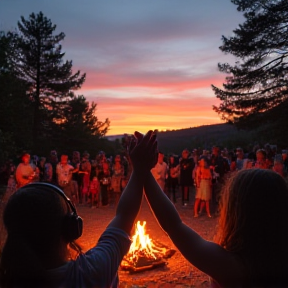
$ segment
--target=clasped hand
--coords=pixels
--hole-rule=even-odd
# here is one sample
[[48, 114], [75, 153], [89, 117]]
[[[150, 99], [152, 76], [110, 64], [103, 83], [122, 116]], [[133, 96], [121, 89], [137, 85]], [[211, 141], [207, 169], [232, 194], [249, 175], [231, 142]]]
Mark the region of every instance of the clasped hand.
[[144, 135], [137, 131], [135, 132], [129, 147], [128, 150], [134, 171], [141, 173], [146, 173], [152, 169], [156, 165], [158, 157], [158, 144], [156, 138], [156, 133], [155, 135], [151, 129]]

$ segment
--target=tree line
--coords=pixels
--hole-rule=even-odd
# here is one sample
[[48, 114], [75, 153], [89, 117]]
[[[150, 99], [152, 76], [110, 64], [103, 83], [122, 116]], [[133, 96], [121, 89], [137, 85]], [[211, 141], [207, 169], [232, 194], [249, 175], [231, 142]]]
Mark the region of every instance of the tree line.
[[233, 32], [232, 36], [228, 37], [222, 36], [222, 44], [219, 48], [223, 53], [233, 55], [236, 59], [235, 64], [223, 63], [218, 63], [218, 70], [226, 74], [225, 82], [222, 89], [212, 84], [212, 88], [217, 98], [221, 101], [219, 105], [213, 107], [214, 111], [218, 113], [226, 122], [234, 124], [237, 128], [254, 130], [258, 133], [259, 137], [265, 137], [268, 141], [279, 144], [283, 146], [288, 145], [288, 135], [287, 131], [288, 115], [288, 0], [231, 0], [232, 3], [236, 5], [239, 12], [243, 13], [244, 19], [244, 23], [240, 24]]
[[99, 120], [96, 115], [97, 103], [89, 103], [83, 95], [76, 95], [76, 91], [85, 83], [86, 74], [79, 71], [72, 73], [72, 61], [64, 60], [65, 54], [62, 50], [61, 42], [66, 38], [63, 32], [55, 34], [56, 26], [41, 12], [37, 14], [33, 13], [26, 20], [22, 15], [15, 31], [0, 31], [0, 140], [1, 151], [0, 161], [21, 151], [30, 149], [36, 154], [44, 155], [52, 149], [62, 150], [69, 152], [75, 150], [100, 149], [107, 144], [103, 137], [107, 133], [110, 123], [108, 118], [103, 121]]

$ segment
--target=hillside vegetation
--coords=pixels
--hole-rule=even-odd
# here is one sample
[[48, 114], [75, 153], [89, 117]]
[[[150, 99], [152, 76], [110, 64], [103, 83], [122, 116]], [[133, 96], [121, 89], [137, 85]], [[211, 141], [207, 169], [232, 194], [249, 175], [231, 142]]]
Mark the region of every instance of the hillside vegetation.
[[218, 145], [221, 147], [227, 147], [228, 149], [232, 149], [240, 146], [248, 149], [248, 147], [254, 146], [255, 142], [265, 141], [265, 139], [258, 139], [255, 133], [251, 131], [247, 131], [239, 130], [233, 126], [229, 124], [218, 124], [214, 125], [209, 125], [192, 128], [162, 132], [158, 132], [159, 149], [165, 153], [174, 153], [179, 154], [185, 148], [191, 150], [195, 148], [204, 149], [210, 149], [214, 145]]

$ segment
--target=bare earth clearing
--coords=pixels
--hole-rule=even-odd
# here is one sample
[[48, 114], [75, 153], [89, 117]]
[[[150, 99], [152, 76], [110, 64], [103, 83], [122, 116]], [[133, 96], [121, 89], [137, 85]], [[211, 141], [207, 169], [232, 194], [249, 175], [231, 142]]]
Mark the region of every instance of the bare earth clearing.
[[[145, 199], [143, 198], [142, 206], [136, 221], [146, 221], [146, 232], [152, 239], [161, 243], [164, 245], [176, 250], [176, 252], [172, 258], [167, 259], [167, 265], [143, 272], [133, 273], [119, 269], [120, 288], [143, 288], [147, 287], [151, 288], [190, 287], [209, 287], [209, 278], [207, 276], [192, 265], [183, 257], [173, 244], [169, 237], [162, 230], [155, 219]], [[84, 220], [84, 230], [79, 242], [83, 246], [85, 251], [94, 246], [103, 231], [115, 214], [115, 207], [111, 203], [110, 206], [93, 209], [83, 206], [77, 206], [78, 213]], [[180, 196], [179, 194], [176, 207], [184, 223], [191, 227], [207, 240], [212, 240], [215, 232], [215, 228], [218, 220], [216, 217], [208, 218], [205, 214], [197, 218], [193, 218], [194, 193], [190, 191], [190, 204], [182, 208]], [[0, 245], [2, 245], [5, 237], [2, 222], [0, 226], [1, 234]], [[0, 207], [3, 213], [3, 201]]]

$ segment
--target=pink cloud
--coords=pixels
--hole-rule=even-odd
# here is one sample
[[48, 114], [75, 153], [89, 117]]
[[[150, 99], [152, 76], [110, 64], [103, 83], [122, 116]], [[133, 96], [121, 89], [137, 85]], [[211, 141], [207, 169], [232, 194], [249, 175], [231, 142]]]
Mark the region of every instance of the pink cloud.
[[86, 81], [81, 90], [84, 91], [106, 89], [111, 89], [127, 87], [140, 87], [151, 88], [172, 89], [178, 91], [193, 89], [206, 88], [210, 87], [212, 83], [217, 86], [222, 85], [224, 79], [223, 75], [212, 75], [204, 76], [201, 78], [198, 76], [194, 78], [192, 77], [189, 78], [182, 75], [177, 74], [177, 73], [169, 75], [154, 73], [156, 74], [150, 76], [148, 72], [146, 76], [140, 73], [135, 73], [134, 77], [131, 77], [131, 75], [114, 75], [108, 72], [94, 72], [92, 75], [91, 71], [87, 76]]

